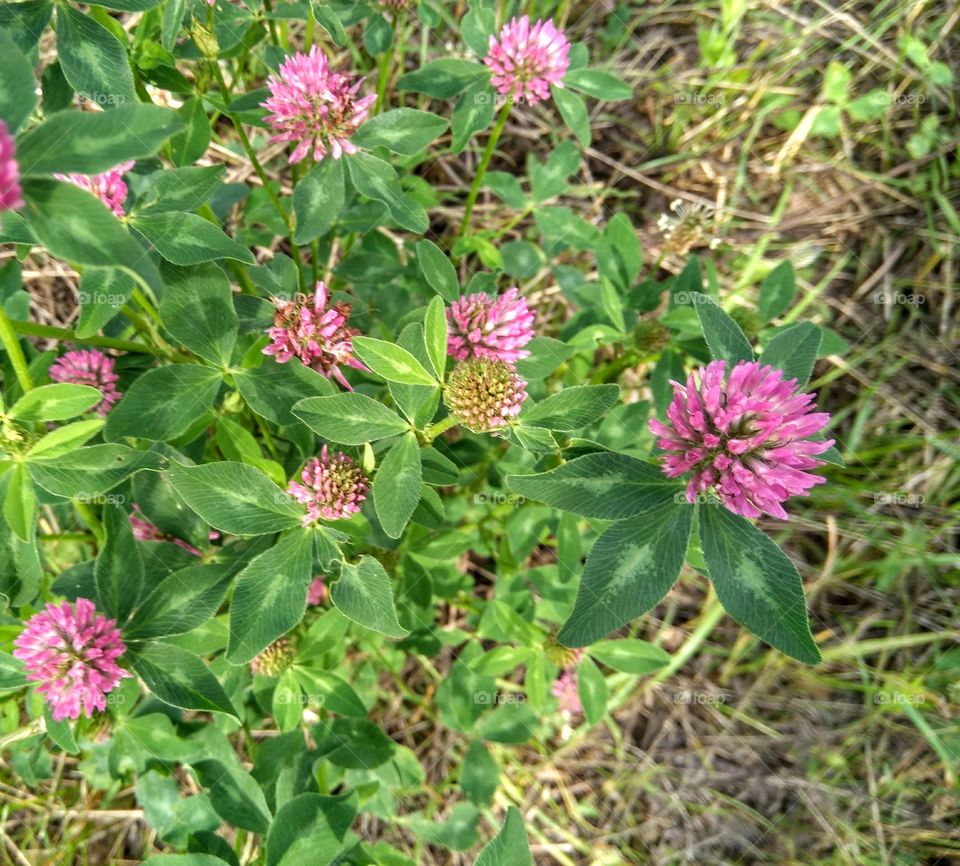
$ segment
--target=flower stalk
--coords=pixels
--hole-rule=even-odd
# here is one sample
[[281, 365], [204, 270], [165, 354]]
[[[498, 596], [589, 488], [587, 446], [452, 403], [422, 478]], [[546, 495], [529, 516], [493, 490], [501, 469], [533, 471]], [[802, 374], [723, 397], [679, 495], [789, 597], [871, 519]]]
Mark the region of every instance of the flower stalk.
[[486, 173], [494, 152], [505, 127], [508, 117], [513, 105], [513, 97], [507, 97], [504, 102], [495, 126], [489, 138], [476, 173], [466, 202], [464, 216], [458, 234], [458, 238], [462, 238], [469, 231], [472, 214]]
[[25, 393], [33, 389], [33, 383], [26, 360], [11, 322], [2, 304], [0, 304], [0, 339], [6, 351], [21, 389]]

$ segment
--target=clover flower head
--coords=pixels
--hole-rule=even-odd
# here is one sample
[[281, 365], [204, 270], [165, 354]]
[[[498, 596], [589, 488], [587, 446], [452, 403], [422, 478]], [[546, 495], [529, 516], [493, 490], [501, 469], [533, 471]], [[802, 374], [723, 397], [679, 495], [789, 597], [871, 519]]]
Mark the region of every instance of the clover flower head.
[[501, 95], [512, 95], [515, 100], [525, 100], [532, 104], [549, 98], [551, 84], [563, 88], [562, 81], [568, 69], [570, 44], [563, 32], [549, 20], [539, 20], [532, 24], [528, 16], [513, 19], [502, 28], [498, 39], [490, 35], [489, 50], [483, 61], [493, 72], [491, 83]]
[[504, 427], [520, 413], [523, 403], [527, 397], [526, 382], [504, 361], [488, 358], [474, 358], [457, 363], [451, 374], [445, 392], [445, 402], [452, 415], [463, 425], [476, 432], [492, 432]]
[[14, 139], [4, 121], [0, 119], [0, 212], [7, 210], [15, 210], [24, 206], [20, 181], [19, 165], [16, 158]]
[[53, 174], [57, 179], [74, 184], [94, 194], [110, 209], [119, 217], [124, 216], [124, 203], [126, 199], [128, 190], [122, 175], [134, 166], [134, 161], [127, 161], [105, 172], [96, 175], [70, 174]]
[[86, 385], [100, 389], [103, 398], [95, 410], [104, 417], [122, 395], [117, 389], [118, 377], [114, 371], [115, 360], [96, 350], [76, 350], [67, 352], [54, 363], [48, 371], [51, 379], [56, 382]]
[[314, 160], [319, 161], [329, 154], [338, 159], [345, 153], [356, 153], [357, 147], [348, 140], [367, 117], [376, 96], [357, 97], [363, 80], [330, 70], [328, 56], [315, 44], [308, 54], [298, 53], [287, 58], [279, 67], [278, 74], [270, 76], [267, 83], [271, 94], [262, 105], [270, 112], [265, 119], [275, 132], [272, 141], [297, 143], [288, 161], [294, 163], [302, 161], [312, 151]]
[[300, 294], [294, 301], [274, 300], [276, 309], [274, 326], [266, 330], [272, 342], [263, 349], [264, 354], [274, 356], [278, 362], [285, 363], [295, 356], [305, 365], [336, 381], [347, 390], [353, 390], [340, 369], [343, 364], [359, 370], [368, 369], [354, 356], [352, 339], [361, 332], [346, 325], [352, 306], [342, 303], [328, 304], [329, 297], [325, 282], [319, 281], [316, 286], [312, 300]]
[[685, 493], [689, 502], [712, 488], [727, 509], [750, 519], [766, 514], [781, 519], [788, 519], [782, 503], [794, 495], [807, 495], [810, 488], [826, 480], [808, 472], [824, 463], [815, 457], [833, 446], [833, 440], [816, 440], [808, 438], [828, 425], [830, 414], [813, 412], [815, 396], [798, 392], [795, 380], [785, 380], [782, 371], [758, 362], [740, 361], [726, 377], [726, 361], [713, 361], [689, 377], [685, 385], [673, 381], [675, 395], [667, 411], [667, 424], [653, 418], [648, 427], [658, 437], [657, 446], [667, 452], [662, 469], [670, 478], [693, 472]]
[[497, 359], [511, 364], [531, 354], [524, 348], [534, 335], [533, 325], [535, 314], [515, 286], [501, 295], [495, 297], [485, 293], [477, 293], [462, 297], [452, 304], [447, 311], [448, 327], [448, 354], [458, 360], [466, 360], [472, 357]]
[[302, 483], [290, 481], [286, 491], [297, 501], [307, 506], [307, 512], [302, 521], [305, 527], [320, 519], [331, 520], [344, 519], [359, 511], [368, 491], [368, 481], [364, 472], [351, 457], [341, 452], [331, 454], [324, 444], [319, 458], [315, 457], [308, 460], [301, 474]]
[[50, 604], [32, 617], [14, 641], [14, 656], [24, 662], [29, 680], [39, 683], [37, 688], [51, 707], [54, 720], [77, 719], [82, 711], [90, 718], [95, 710], [103, 711], [106, 707], [106, 695], [130, 674], [115, 663], [126, 649], [115, 621], [97, 613], [92, 601], [79, 597], [75, 603]]
[[277, 676], [291, 666], [295, 655], [294, 648], [287, 638], [281, 637], [258, 654], [251, 662], [251, 669], [254, 674], [265, 676]]
[[313, 578], [308, 589], [307, 600], [307, 604], [311, 606], [316, 606], [322, 604], [326, 599], [328, 595], [328, 591], [323, 576], [318, 576]]

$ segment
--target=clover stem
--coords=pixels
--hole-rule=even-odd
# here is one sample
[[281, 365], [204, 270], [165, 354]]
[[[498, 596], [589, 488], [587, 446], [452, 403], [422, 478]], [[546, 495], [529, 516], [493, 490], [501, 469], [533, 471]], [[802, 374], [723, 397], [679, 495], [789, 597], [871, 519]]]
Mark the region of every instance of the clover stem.
[[455, 426], [458, 422], [457, 418], [453, 415], [450, 415], [431, 425], [424, 431], [424, 436], [425, 444], [429, 444], [440, 435], [447, 430]]
[[89, 504], [74, 498], [73, 503], [75, 509], [90, 529], [94, 536], [98, 544], [102, 544], [104, 540], [104, 530], [98, 518]]
[[707, 639], [723, 616], [725, 612], [714, 591], [711, 587], [698, 624], [694, 631], [676, 653], [672, 655], [670, 662], [648, 681], [648, 687], [667, 680], [683, 667]]
[[[291, 256], [298, 266], [298, 273], [300, 264], [299, 250], [294, 240], [294, 227], [292, 218], [271, 186], [270, 182], [240, 121], [233, 113], [228, 110], [224, 113], [231, 121], [237, 133], [245, 153], [261, 182], [263, 187], [286, 227], [289, 236]], [[218, 63], [214, 61], [210, 64], [214, 70], [225, 104], [228, 104], [231, 98], [231, 92], [227, 85], [221, 69]]]
[[[14, 332], [22, 335], [52, 338], [61, 341], [65, 341], [77, 339], [75, 330], [66, 329], [18, 320], [9, 320], [9, 324]], [[83, 342], [87, 345], [118, 349], [123, 351], [155, 354], [160, 354], [159, 349], [142, 343], [115, 338], [94, 336], [84, 338]]]
[[33, 388], [33, 383], [26, 360], [11, 323], [1, 303], [0, 306], [0, 338], [9, 358], [17, 379], [23, 392], [26, 393]]
[[469, 229], [472, 213], [483, 181], [488, 167], [498, 142], [504, 129], [506, 122], [513, 104], [513, 99], [510, 95], [504, 102], [496, 124], [489, 138], [476, 173], [473, 180], [466, 204], [464, 217], [457, 237], [463, 237]]
[[378, 62], [378, 71], [377, 98], [374, 111], [375, 115], [381, 113], [384, 109], [386, 98], [386, 93], [390, 72], [391, 53], [386, 51], [380, 55]]

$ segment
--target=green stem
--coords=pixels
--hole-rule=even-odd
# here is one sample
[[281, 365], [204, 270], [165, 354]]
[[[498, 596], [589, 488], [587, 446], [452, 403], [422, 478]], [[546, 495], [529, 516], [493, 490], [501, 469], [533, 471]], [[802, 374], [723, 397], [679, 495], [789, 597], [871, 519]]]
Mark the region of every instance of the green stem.
[[499, 231], [498, 236], [501, 238], [511, 231], [526, 218], [532, 212], [533, 208], [529, 206], [524, 208], [521, 212], [512, 219], [504, 226]]
[[128, 305], [124, 305], [121, 310], [131, 321], [137, 329], [147, 337], [149, 341], [153, 343], [164, 356], [172, 360], [176, 355], [176, 350], [164, 340], [160, 333], [162, 322], [157, 311], [140, 289], [135, 287], [131, 296], [144, 311], [146, 315], [142, 316], [137, 313]]
[[316, 284], [320, 280], [319, 271], [319, 238], [315, 238], [310, 242], [311, 256], [311, 270], [312, 284]]
[[496, 124], [489, 138], [473, 181], [466, 203], [464, 217], [457, 237], [463, 237], [469, 229], [472, 213], [483, 181], [488, 167], [498, 142], [504, 129], [506, 122], [513, 104], [512, 96], [505, 100]]
[[[79, 340], [74, 330], [66, 329], [18, 320], [7, 320], [14, 332], [26, 336], [44, 337], [65, 341]], [[81, 340], [88, 345], [117, 349], [123, 351], [154, 354], [161, 354], [158, 349], [141, 343], [115, 338], [94, 336]]]
[[[269, 180], [241, 123], [233, 113], [225, 112], [237, 132], [242, 146], [271, 201], [287, 227], [290, 228], [290, 218], [280, 199], [270, 185]], [[232, 95], [218, 63], [211, 63], [225, 102], [229, 105]]]
[[33, 383], [26, 360], [11, 321], [7, 315], [1, 303], [0, 306], [0, 338], [10, 360], [21, 389], [25, 393], [33, 389]]
[[387, 85], [389, 78], [391, 53], [385, 51], [381, 55], [378, 61], [378, 73], [377, 96], [374, 112], [374, 114], [380, 114], [384, 109]]
[[699, 623], [694, 631], [679, 650], [672, 656], [669, 663], [653, 677], [648, 681], [647, 685], [651, 686], [668, 679], [681, 669], [707, 639], [725, 613], [724, 609], [711, 588], [704, 610]]
[[273, 439], [267, 426], [259, 416], [251, 412], [262, 435], [269, 451], [273, 459], [278, 463], [282, 462]]
[[92, 542], [93, 539], [89, 533], [83, 532], [64, 532], [66, 533], [43, 534], [38, 534], [38, 539], [42, 541], [53, 542], [80, 541], [78, 542]]
[[88, 504], [74, 499], [73, 504], [77, 512], [88, 526], [99, 544], [102, 544], [104, 539], [104, 532], [100, 522], [93, 510]]
[[455, 426], [458, 422], [457, 418], [452, 415], [448, 415], [447, 417], [429, 426], [424, 432], [424, 444], [429, 444], [440, 435], [447, 430]]
[[162, 321], [158, 312], [153, 304], [139, 287], [133, 287], [132, 296], [150, 320], [158, 327], [162, 327]]
[[237, 132], [244, 150], [263, 186], [275, 208], [289, 230], [290, 224], [290, 218], [278, 195], [273, 189], [249, 139], [242, 127], [241, 123], [234, 115], [227, 113]]
[[[273, 43], [278, 46], [280, 45], [280, 40], [277, 33], [276, 27], [276, 23], [271, 17], [268, 21], [268, 27]], [[272, 13], [272, 5], [271, 0], [265, 0], [264, 6], [268, 13]]]
[[[419, 66], [422, 67], [426, 65], [428, 54], [429, 44], [430, 28], [426, 26], [421, 26], [420, 30], [421, 36], [419, 54]], [[427, 97], [423, 93], [417, 95], [417, 107], [422, 110], [426, 104]]]
[[[299, 250], [294, 238], [295, 232], [293, 218], [287, 211], [276, 192], [271, 187], [270, 182], [240, 121], [233, 113], [225, 113], [235, 128], [245, 153], [259, 178], [263, 187], [286, 228], [287, 236], [289, 240], [291, 257], [297, 265], [298, 276], [302, 289], [304, 281]], [[213, 64], [225, 101], [229, 101], [230, 93], [218, 64]]]

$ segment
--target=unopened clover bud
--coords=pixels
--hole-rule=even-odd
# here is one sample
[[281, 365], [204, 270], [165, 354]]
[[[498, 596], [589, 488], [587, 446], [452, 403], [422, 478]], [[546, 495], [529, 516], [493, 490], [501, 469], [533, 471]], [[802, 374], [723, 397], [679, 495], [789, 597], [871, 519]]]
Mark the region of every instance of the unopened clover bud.
[[202, 54], [209, 59], [213, 59], [217, 57], [219, 53], [219, 46], [218, 41], [214, 33], [194, 19], [190, 30], [190, 34], [193, 40]]
[[228, 413], [234, 414], [244, 411], [245, 403], [241, 395], [238, 391], [230, 391], [224, 399], [223, 404], [224, 411]]

